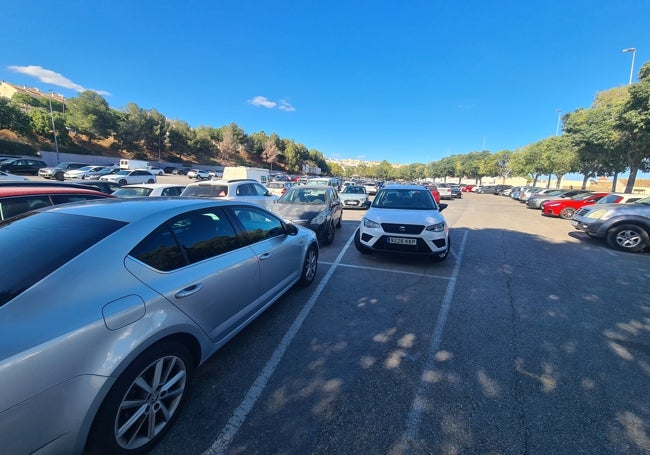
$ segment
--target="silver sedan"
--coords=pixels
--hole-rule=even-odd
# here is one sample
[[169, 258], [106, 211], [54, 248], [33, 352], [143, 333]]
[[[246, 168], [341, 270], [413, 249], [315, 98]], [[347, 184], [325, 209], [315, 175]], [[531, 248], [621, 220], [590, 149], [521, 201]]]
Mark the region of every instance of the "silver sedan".
[[286, 223], [260, 206], [238, 202], [173, 198], [110, 199], [60, 206], [27, 213], [0, 223], [0, 247], [4, 262], [12, 267], [0, 275], [0, 445], [4, 453], [82, 454], [86, 449], [94, 453], [139, 453], [150, 449], [175, 420], [186, 398], [193, 370], [296, 284], [310, 285], [317, 271], [318, 245], [313, 231]]

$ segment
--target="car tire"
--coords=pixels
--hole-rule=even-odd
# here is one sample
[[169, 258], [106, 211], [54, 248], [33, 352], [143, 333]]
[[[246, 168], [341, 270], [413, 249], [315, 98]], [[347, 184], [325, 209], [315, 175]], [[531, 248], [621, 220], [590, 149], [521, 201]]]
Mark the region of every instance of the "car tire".
[[316, 275], [318, 264], [318, 250], [315, 245], [311, 245], [307, 252], [303, 263], [301, 275], [298, 284], [303, 287], [309, 286], [314, 280]]
[[148, 179], [147, 182], [149, 184], [153, 184], [155, 182], [154, 179]]
[[562, 209], [561, 209], [559, 213], [559, 217], [563, 219], [567, 220], [572, 218], [575, 212], [575, 209], [570, 207], [566, 207]]
[[448, 236], [447, 241], [447, 247], [444, 252], [436, 253], [431, 256], [431, 260], [434, 262], [441, 262], [447, 259], [451, 249], [451, 236]]
[[338, 221], [335, 227], [338, 229], [340, 229], [342, 226], [342, 216], [341, 216]]
[[[147, 452], [154, 446], [172, 425], [179, 414], [187, 398], [194, 365], [192, 356], [186, 347], [178, 342], [168, 341], [156, 344], [141, 354], [123, 371], [105, 398], [94, 421], [89, 438], [89, 447], [93, 453], [131, 455]], [[124, 406], [125, 402], [131, 402], [130, 406]], [[158, 377], [164, 372], [165, 378]], [[151, 418], [156, 419], [152, 425]], [[134, 419], [139, 412], [143, 413]], [[147, 389], [143, 388], [146, 383]]]
[[64, 174], [60, 172], [54, 175], [54, 178], [58, 181], [63, 181], [64, 179]]
[[355, 233], [354, 240], [355, 247], [360, 253], [365, 254], [372, 254], [372, 251], [370, 250], [361, 243], [360, 238], [360, 229], [357, 229]]
[[638, 252], [643, 250], [649, 246], [649, 235], [647, 231], [639, 225], [631, 224], [624, 224], [613, 227], [607, 232], [606, 239], [606, 243], [612, 248], [628, 252]]
[[121, 179], [117, 182], [121, 185], [126, 185], [127, 183], [128, 182], [124, 179]]
[[324, 234], [322, 240], [324, 245], [330, 245], [333, 243], [335, 236], [335, 232], [336, 232], [334, 223], [333, 221], [329, 221], [328, 223]]

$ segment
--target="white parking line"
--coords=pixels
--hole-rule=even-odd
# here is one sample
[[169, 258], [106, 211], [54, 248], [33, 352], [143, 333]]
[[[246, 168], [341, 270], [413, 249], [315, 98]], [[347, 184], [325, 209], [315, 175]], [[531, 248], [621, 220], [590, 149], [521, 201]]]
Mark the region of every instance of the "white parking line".
[[411, 409], [407, 418], [406, 429], [401, 438], [400, 443], [400, 449], [398, 453], [403, 454], [408, 454], [412, 448], [416, 446], [416, 440], [419, 434], [423, 411], [429, 408], [427, 401], [431, 387], [431, 383], [425, 379], [428, 373], [434, 369], [435, 361], [435, 356], [440, 347], [442, 337], [450, 307], [454, 294], [458, 276], [461, 265], [467, 237], [467, 231], [465, 231], [461, 243], [456, 262], [437, 318], [432, 337], [427, 354], [427, 356], [420, 379], [420, 384], [411, 405]]
[[205, 450], [204, 455], [221, 455], [227, 453], [229, 446], [238, 430], [243, 424], [258, 399], [261, 395], [268, 381], [276, 369], [287, 349], [336, 269], [345, 253], [354, 239], [353, 234], [345, 245], [324, 277], [283, 338], [250, 388], [242, 401], [209, 449]]
[[[426, 273], [413, 272], [401, 271], [393, 269], [388, 269], [376, 267], [363, 266], [348, 264], [336, 264], [340, 267], [344, 267], [360, 269], [375, 271], [384, 272], [388, 272], [396, 274], [401, 274], [421, 276], [433, 278], [448, 280], [453, 279], [450, 277], [443, 276], [424, 274]], [[319, 261], [319, 263], [328, 265], [333, 263]]]

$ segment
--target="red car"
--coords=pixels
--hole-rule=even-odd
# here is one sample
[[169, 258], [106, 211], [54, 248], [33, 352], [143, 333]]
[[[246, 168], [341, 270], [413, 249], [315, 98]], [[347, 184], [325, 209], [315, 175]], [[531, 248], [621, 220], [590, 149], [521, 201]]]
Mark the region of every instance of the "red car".
[[464, 192], [472, 192], [474, 185], [465, 185], [461, 186], [461, 191]]
[[598, 192], [600, 193], [582, 193], [568, 199], [550, 200], [542, 203], [541, 207], [542, 211], [542, 215], [559, 217], [563, 219], [571, 219], [576, 211], [583, 206], [593, 204], [608, 194], [610, 193]]
[[440, 203], [440, 193], [436, 185], [426, 185], [426, 188], [430, 191], [434, 198], [437, 204]]
[[28, 211], [43, 207], [71, 202], [112, 197], [111, 195], [90, 189], [84, 189], [60, 186], [4, 186], [0, 187], [0, 221]]

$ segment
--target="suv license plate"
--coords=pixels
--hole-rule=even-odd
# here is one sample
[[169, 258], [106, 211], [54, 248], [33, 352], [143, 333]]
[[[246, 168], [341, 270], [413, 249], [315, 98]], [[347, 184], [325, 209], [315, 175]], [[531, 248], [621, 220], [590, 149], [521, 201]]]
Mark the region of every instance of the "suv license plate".
[[416, 245], [417, 243], [417, 239], [411, 238], [387, 237], [387, 243], [393, 244], [408, 245]]

